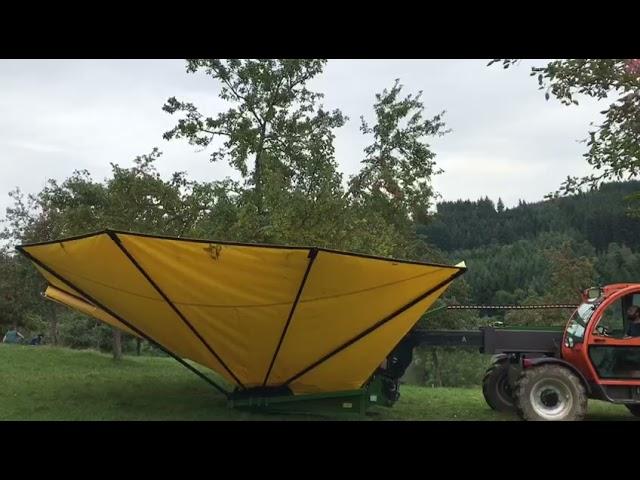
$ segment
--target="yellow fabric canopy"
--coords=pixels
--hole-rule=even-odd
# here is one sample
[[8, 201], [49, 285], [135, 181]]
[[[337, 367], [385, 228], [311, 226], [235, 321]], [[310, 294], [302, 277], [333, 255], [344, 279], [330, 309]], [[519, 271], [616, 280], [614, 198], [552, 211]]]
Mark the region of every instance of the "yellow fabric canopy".
[[18, 250], [31, 259], [48, 282], [47, 297], [131, 334], [151, 340], [179, 357], [190, 359], [219, 373], [231, 384], [239, 388], [287, 386], [296, 394], [350, 390], [362, 387], [383, 360], [465, 267], [395, 260], [317, 248], [243, 244], [155, 236], [111, 230], [62, 240], [19, 246]]
[[91, 316], [111, 326], [121, 330], [128, 334], [141, 338], [142, 337], [121, 322], [116, 318], [82, 298], [70, 294], [62, 290], [50, 285], [44, 292], [44, 296], [49, 299], [57, 302], [61, 304], [72, 308], [86, 315]]

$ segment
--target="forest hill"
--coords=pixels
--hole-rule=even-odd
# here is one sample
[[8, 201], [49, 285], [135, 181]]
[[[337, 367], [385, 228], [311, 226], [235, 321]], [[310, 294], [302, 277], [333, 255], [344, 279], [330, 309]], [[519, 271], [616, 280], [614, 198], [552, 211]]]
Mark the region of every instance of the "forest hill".
[[[459, 293], [458, 301], [480, 304], [511, 304], [515, 303], [574, 302], [579, 290], [597, 284], [624, 282], [637, 282], [640, 278], [640, 217], [633, 215], [633, 198], [640, 189], [640, 181], [606, 183], [597, 190], [573, 196], [528, 204], [522, 201], [517, 207], [505, 209], [500, 200], [496, 206], [491, 200], [443, 202], [437, 205], [437, 212], [430, 224], [417, 226], [418, 235], [444, 253], [447, 258], [467, 261], [468, 271], [463, 280], [467, 285], [468, 291]], [[520, 324], [526, 320], [542, 321], [540, 312], [522, 315], [519, 311]], [[558, 312], [557, 321], [561, 320], [562, 312]]]

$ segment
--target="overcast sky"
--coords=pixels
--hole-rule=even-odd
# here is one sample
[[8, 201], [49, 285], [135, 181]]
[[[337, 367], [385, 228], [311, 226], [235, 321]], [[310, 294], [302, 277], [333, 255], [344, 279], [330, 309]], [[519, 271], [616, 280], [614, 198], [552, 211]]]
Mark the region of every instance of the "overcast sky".
[[[348, 175], [356, 171], [368, 139], [359, 132], [360, 116], [371, 119], [374, 95], [400, 78], [407, 93], [422, 90], [428, 117], [446, 109], [445, 122], [453, 132], [432, 142], [438, 164], [445, 172], [434, 179], [435, 188], [445, 200], [472, 199], [487, 195], [495, 201], [501, 197], [507, 206], [514, 206], [521, 199], [534, 202], [557, 188], [567, 176], [588, 173], [582, 154], [586, 145], [577, 142], [586, 137], [590, 122], [599, 120], [602, 104], [585, 99], [579, 107], [566, 107], [554, 100], [546, 101], [534, 78], [529, 75], [529, 61], [507, 71], [496, 65], [487, 68], [485, 60], [330, 60], [322, 75], [313, 80], [310, 87], [325, 94], [324, 105], [328, 108], [340, 108], [351, 120], [336, 133], [336, 155], [343, 172]], [[183, 60], [0, 60], [0, 218], [10, 203], [8, 192], [18, 186], [25, 192], [34, 193], [42, 188], [48, 178], [64, 179], [76, 169], [88, 169], [97, 180], [110, 174], [110, 161], [127, 167], [135, 156], [147, 153], [156, 145], [164, 153], [157, 165], [164, 176], [180, 169], [198, 180], [220, 179], [233, 173], [226, 164], [208, 162], [208, 152], [198, 152], [184, 141], [164, 141], [161, 134], [175, 125], [176, 118], [160, 110], [169, 96], [191, 101], [213, 114], [225, 106], [217, 97], [217, 83], [202, 74], [186, 74]]]

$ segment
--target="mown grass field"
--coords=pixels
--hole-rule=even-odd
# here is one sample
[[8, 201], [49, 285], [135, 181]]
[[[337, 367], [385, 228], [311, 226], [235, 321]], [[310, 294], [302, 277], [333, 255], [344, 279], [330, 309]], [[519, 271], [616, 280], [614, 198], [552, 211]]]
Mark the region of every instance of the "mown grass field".
[[[0, 420], [269, 420], [322, 419], [317, 417], [258, 415], [227, 409], [224, 397], [171, 358], [149, 357], [126, 357], [120, 362], [114, 362], [110, 356], [92, 351], [81, 351], [59, 348], [0, 345]], [[503, 421], [518, 420], [514, 415], [496, 413], [485, 404], [480, 389], [430, 388], [402, 386], [400, 400], [392, 409], [380, 408], [364, 420], [492, 420]], [[624, 407], [591, 400], [587, 420], [635, 420]]]

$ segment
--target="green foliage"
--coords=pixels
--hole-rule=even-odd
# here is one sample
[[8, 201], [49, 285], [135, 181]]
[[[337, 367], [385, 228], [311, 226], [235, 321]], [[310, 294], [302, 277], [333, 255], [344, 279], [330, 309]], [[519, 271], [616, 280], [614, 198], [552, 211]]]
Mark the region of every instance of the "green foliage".
[[424, 373], [423, 384], [428, 386], [447, 387], [465, 387], [480, 386], [483, 376], [489, 362], [489, 356], [480, 354], [473, 350], [438, 347], [438, 348], [423, 349], [416, 352], [416, 356]]
[[[584, 156], [597, 173], [580, 178], [568, 177], [557, 193], [574, 193], [587, 184], [593, 189], [603, 181], [629, 179], [640, 174], [640, 59], [569, 59], [553, 61], [542, 67], [532, 67], [530, 76], [536, 76], [540, 89], [546, 90], [544, 97], [548, 100], [552, 95], [566, 105], [578, 105], [577, 96], [582, 95], [610, 102], [609, 106], [603, 110], [604, 120], [596, 129], [589, 132], [586, 142], [588, 149]], [[503, 67], [508, 68], [518, 62], [513, 59], [502, 60]], [[489, 65], [499, 61], [494, 59]]]
[[613, 283], [637, 282], [640, 277], [640, 253], [637, 251], [632, 251], [629, 247], [615, 243], [611, 243], [605, 254], [598, 256], [596, 263], [596, 269], [598, 273], [598, 283], [602, 285]]
[[[334, 157], [333, 130], [343, 125], [346, 119], [339, 110], [327, 111], [318, 102], [323, 94], [308, 91], [306, 83], [321, 72], [326, 60], [283, 59], [273, 60], [237, 60], [202, 59], [187, 61], [187, 71], [192, 73], [202, 71], [222, 85], [218, 96], [229, 105], [229, 109], [213, 117], [204, 117], [192, 103], [181, 102], [172, 96], [162, 108], [170, 114], [181, 113], [183, 117], [174, 128], [164, 134], [166, 140], [185, 138], [193, 145], [208, 147], [217, 137], [224, 140], [223, 145], [211, 154], [211, 161], [225, 160], [245, 178], [245, 188], [238, 188], [238, 235], [257, 241], [270, 241], [289, 238], [291, 231], [301, 231], [319, 222], [323, 215], [332, 215], [336, 208], [340, 209], [341, 180]], [[329, 237], [336, 233], [334, 228], [322, 232]]]
[[[107, 352], [111, 351], [113, 333], [110, 327], [94, 319], [71, 310], [66, 309], [61, 316], [60, 329], [60, 343], [71, 348], [82, 349], [91, 349], [99, 351]], [[126, 348], [130, 342], [124, 342], [124, 346], [123, 351], [130, 353], [135, 351], [131, 348]]]
[[366, 147], [361, 171], [350, 179], [347, 194], [350, 201], [347, 234], [348, 241], [343, 244], [343, 248], [389, 256], [409, 258], [433, 258], [438, 254], [418, 237], [415, 228], [415, 220], [426, 218], [428, 209], [435, 195], [431, 185], [431, 177], [439, 172], [435, 165], [435, 155], [426, 141], [428, 137], [445, 134], [442, 113], [430, 119], [423, 119], [424, 105], [420, 100], [421, 94], [401, 96], [402, 86], [397, 79], [392, 88], [376, 95], [376, 102], [374, 106], [375, 124], [369, 126], [362, 117], [361, 132], [372, 137], [373, 143]]
[[362, 129], [364, 134], [373, 136], [373, 144], [366, 148], [362, 171], [351, 180], [348, 191], [344, 189], [334, 156], [334, 131], [347, 120], [339, 110], [327, 111], [318, 103], [323, 94], [307, 90], [306, 83], [322, 72], [325, 60], [226, 60], [189, 60], [186, 71], [205, 73], [220, 85], [219, 97], [226, 102], [228, 109], [213, 116], [204, 116], [195, 105], [170, 98], [163, 108], [169, 113], [182, 115], [176, 126], [164, 134], [167, 140], [183, 138], [200, 147], [210, 147], [217, 137], [225, 141], [211, 156], [212, 161], [226, 160], [245, 180], [243, 185], [229, 180], [218, 184], [221, 207], [225, 207], [223, 221], [215, 220], [196, 232], [219, 238], [259, 242], [315, 245], [385, 255], [419, 258], [432, 252], [415, 234], [411, 218], [420, 214], [423, 218], [433, 196], [429, 179], [435, 172], [434, 154], [425, 142], [425, 137], [442, 133], [443, 124], [439, 115], [430, 120], [422, 119], [423, 106], [419, 95], [400, 98], [401, 85], [397, 81], [392, 88], [376, 96], [376, 125], [370, 126], [363, 122]]
[[426, 137], [446, 134], [442, 118], [444, 111], [431, 119], [423, 119], [424, 104], [420, 101], [422, 92], [401, 98], [402, 86], [397, 79], [392, 88], [376, 95], [376, 102], [374, 106], [376, 124], [370, 127], [362, 117], [361, 131], [367, 135], [373, 135], [373, 143], [365, 148], [365, 157], [362, 170], [351, 179], [351, 191], [356, 195], [369, 194], [400, 213], [399, 218], [424, 218], [434, 195], [431, 184], [432, 176], [440, 172], [435, 165], [435, 155], [426, 142]]
[[[640, 229], [638, 220], [627, 215], [626, 195], [638, 187], [638, 182], [603, 184], [597, 191], [533, 204], [525, 204], [499, 213], [491, 208], [491, 201], [485, 198], [476, 202], [442, 202], [431, 224], [418, 226], [419, 234], [446, 252], [451, 261], [465, 260], [469, 269], [463, 277], [470, 290], [469, 299], [478, 304], [502, 304], [571, 303], [576, 301], [578, 290], [596, 283], [604, 284], [625, 281], [638, 281], [640, 274], [636, 252], [640, 245], [637, 233]], [[518, 312], [510, 314], [510, 320], [519, 319], [519, 323], [562, 323], [565, 312]], [[510, 232], [511, 237], [500, 232]], [[438, 235], [446, 231], [447, 236]]]
[[510, 244], [522, 239], [532, 239], [546, 232], [564, 233], [577, 239], [586, 240], [600, 252], [606, 250], [611, 242], [623, 243], [632, 248], [640, 248], [640, 218], [628, 216], [631, 208], [630, 195], [640, 188], [640, 181], [605, 183], [594, 191], [548, 201], [527, 204], [522, 200], [517, 207], [501, 210], [495, 207], [488, 197], [477, 201], [462, 200], [437, 203], [437, 212], [428, 224], [418, 224], [417, 232], [424, 240], [445, 251], [468, 249], [495, 244], [500, 245]]

